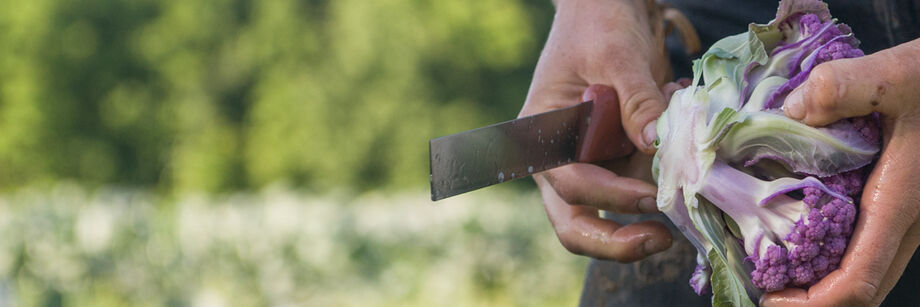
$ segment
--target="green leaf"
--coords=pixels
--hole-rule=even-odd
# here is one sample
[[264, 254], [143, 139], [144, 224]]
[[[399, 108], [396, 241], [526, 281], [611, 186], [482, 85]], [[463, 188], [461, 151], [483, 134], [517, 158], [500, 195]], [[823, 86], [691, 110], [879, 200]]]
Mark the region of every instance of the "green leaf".
[[725, 107], [716, 115], [712, 119], [709, 125], [709, 134], [705, 140], [703, 140], [703, 148], [710, 148], [720, 142], [729, 132], [732, 126], [744, 120], [743, 116], [739, 115], [739, 113], [733, 109]]
[[700, 85], [700, 83], [702, 75], [702, 59], [696, 59], [692, 61], [693, 80], [692, 81], [691, 87], [696, 87]]
[[742, 33], [724, 38], [715, 43], [702, 57], [703, 78], [707, 85], [722, 77], [728, 77], [740, 92], [743, 85], [745, 71], [748, 65], [753, 62], [764, 64], [769, 58], [763, 43], [755, 32], [750, 31]]
[[766, 25], [762, 24], [757, 24], [753, 23], [749, 25], [749, 31], [755, 34], [762, 43], [766, 52], [769, 54], [783, 38], [783, 33], [777, 29], [776, 25], [770, 24]]
[[713, 293], [713, 306], [753, 306], [751, 298], [759, 298], [760, 292], [750, 280], [750, 273], [753, 269], [750, 264], [744, 261], [746, 254], [735, 238], [726, 229], [726, 225], [721, 210], [704, 198], [698, 198], [698, 206], [694, 208], [688, 208], [695, 225], [704, 238], [711, 243], [711, 248], [708, 252], [707, 256], [713, 269], [713, 273], [711, 278]]
[[731, 162], [745, 163], [763, 158], [774, 159], [788, 167], [790, 171], [821, 176], [826, 176], [858, 168], [869, 164], [879, 149], [878, 144], [873, 144], [866, 141], [848, 121], [840, 121], [824, 128], [814, 128], [779, 114], [764, 112], [741, 112], [735, 116], [744, 117], [743, 122], [734, 125], [718, 145], [719, 156], [732, 158]]
[[743, 287], [731, 271], [728, 266], [714, 249], [709, 252], [708, 258], [712, 266], [711, 285], [713, 290], [712, 305], [715, 307], [732, 306], [755, 306], [745, 292]]
[[726, 214], [723, 213], [723, 217], [726, 223], [726, 225], [729, 230], [731, 234], [737, 238], [743, 238], [740, 228], [737, 224], [731, 217]]
[[758, 80], [753, 80], [758, 82], [756, 86], [750, 94], [746, 104], [742, 107], [741, 111], [754, 112], [763, 110], [766, 102], [776, 91], [779, 88], [788, 81], [788, 79], [780, 76], [771, 76]]

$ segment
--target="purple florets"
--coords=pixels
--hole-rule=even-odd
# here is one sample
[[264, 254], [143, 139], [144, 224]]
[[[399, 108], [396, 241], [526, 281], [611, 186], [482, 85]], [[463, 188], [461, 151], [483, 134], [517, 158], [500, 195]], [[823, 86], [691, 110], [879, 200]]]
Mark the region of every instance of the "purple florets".
[[808, 51], [812, 50], [816, 53], [814, 58], [810, 60], [806, 58], [800, 58], [801, 63], [797, 60], [795, 64], [801, 64], [801, 69], [795, 71], [796, 75], [804, 74], [807, 76], [813, 67], [819, 64], [832, 60], [847, 58], [852, 58], [864, 56], [864, 54], [858, 47], [859, 41], [852, 37], [852, 33], [850, 27], [844, 24], [834, 24], [836, 21], [830, 20], [822, 24], [815, 14], [808, 14], [801, 17], [799, 21], [805, 34], [804, 37], [817, 35], [816, 39], [812, 40], [809, 44], [801, 46], [802, 51]]
[[776, 291], [784, 288], [790, 279], [788, 275], [788, 262], [786, 249], [775, 245], [769, 247], [764, 257], [755, 261], [755, 269], [751, 274], [754, 285], [766, 291]]
[[847, 58], [851, 58], [860, 57], [866, 55], [860, 50], [845, 42], [839, 41], [835, 41], [830, 43], [825, 47], [818, 51], [816, 62], [821, 63], [832, 60]]
[[[778, 245], [770, 246], [762, 258], [751, 257], [755, 265], [755, 269], [752, 273], [752, 280], [755, 286], [765, 291], [776, 291], [789, 287], [807, 287], [812, 285], [835, 269], [839, 263], [846, 249], [849, 237], [852, 233], [856, 215], [856, 205], [828, 195], [820, 189], [808, 187], [803, 189], [803, 202], [811, 208], [807, 216], [796, 224], [793, 231], [783, 239], [791, 249]], [[856, 197], [862, 189], [864, 170], [860, 169], [821, 179], [828, 187], [838, 193]]]
[[796, 37], [788, 37], [777, 46], [772, 52], [771, 57], [785, 58], [779, 54], [791, 53], [796, 55], [784, 61], [788, 75], [782, 75], [790, 80], [782, 84], [770, 97], [764, 105], [765, 108], [776, 108], [781, 106], [782, 100], [794, 89], [804, 82], [814, 67], [828, 61], [846, 58], [854, 58], [864, 56], [863, 51], [858, 48], [859, 41], [853, 37], [850, 27], [844, 24], [835, 24], [834, 19], [822, 22], [816, 14], [805, 14], [798, 19], [801, 34]]
[[709, 291], [710, 287], [709, 278], [711, 273], [711, 269], [708, 265], [702, 264], [698, 264], [694, 272], [691, 277], [690, 282], [691, 287], [693, 288], [694, 292], [700, 295]]
[[[863, 183], [863, 172], [860, 170], [853, 170], [855, 171], [846, 172], [833, 176], [822, 178], [822, 181], [830, 188], [843, 194], [850, 196], [857, 196], [861, 190]], [[831, 210], [831, 206], [824, 206], [827, 210]], [[872, 142], [878, 144], [878, 139]], [[821, 191], [817, 190], [813, 195]]]
[[850, 118], [850, 122], [852, 123], [854, 127], [867, 142], [875, 144], [880, 142], [880, 123], [879, 118], [877, 114], [871, 114], [866, 116]]
[[807, 14], [802, 16], [799, 20], [801, 27], [801, 32], [806, 35], [810, 35], [815, 33], [822, 25], [822, 23], [818, 16], [814, 14]]

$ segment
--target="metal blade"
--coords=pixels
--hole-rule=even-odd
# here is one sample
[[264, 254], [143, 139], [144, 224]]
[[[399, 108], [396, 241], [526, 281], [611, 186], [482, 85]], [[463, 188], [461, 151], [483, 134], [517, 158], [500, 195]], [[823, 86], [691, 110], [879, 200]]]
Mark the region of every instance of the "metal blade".
[[582, 128], [587, 125], [593, 102], [585, 102], [577, 105], [534, 115], [435, 139], [430, 141], [430, 175], [432, 200], [437, 200], [499, 183], [529, 176], [535, 173], [576, 161], [576, 150]]

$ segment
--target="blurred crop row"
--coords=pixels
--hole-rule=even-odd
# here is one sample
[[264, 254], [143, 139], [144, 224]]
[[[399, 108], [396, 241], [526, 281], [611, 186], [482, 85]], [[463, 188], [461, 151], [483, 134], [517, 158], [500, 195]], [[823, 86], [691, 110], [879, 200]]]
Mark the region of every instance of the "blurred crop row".
[[372, 194], [358, 198], [310, 195], [275, 186], [258, 193], [221, 196], [188, 196], [169, 201], [138, 191], [108, 189], [86, 190], [70, 184], [59, 184], [52, 188], [28, 189], [0, 198], [0, 281], [0, 306], [308, 306], [503, 306], [510, 305], [553, 306], [573, 304], [579, 292], [586, 260], [570, 256], [558, 244], [539, 205], [538, 195], [493, 191], [451, 199], [436, 205], [429, 204], [424, 193], [410, 192], [388, 195]]

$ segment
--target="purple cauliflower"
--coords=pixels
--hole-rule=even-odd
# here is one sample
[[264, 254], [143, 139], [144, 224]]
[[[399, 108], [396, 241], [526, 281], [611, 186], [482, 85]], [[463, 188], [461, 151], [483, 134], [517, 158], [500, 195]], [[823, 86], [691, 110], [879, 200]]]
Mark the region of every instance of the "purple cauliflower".
[[698, 265], [690, 281], [693, 290], [700, 294], [711, 288], [714, 305], [749, 305], [751, 301], [739, 301], [739, 297], [756, 299], [763, 291], [771, 292], [791, 287], [808, 288], [838, 268], [852, 234], [858, 213], [858, 201], [866, 176], [880, 149], [880, 124], [876, 115], [841, 120], [824, 127], [811, 127], [786, 117], [781, 109], [787, 95], [806, 80], [816, 66], [827, 61], [864, 56], [851, 29], [832, 18], [825, 3], [817, 0], [782, 0], [775, 20], [766, 25], [752, 24], [748, 32], [727, 37], [715, 43], [694, 65], [694, 85], [674, 93], [668, 108], [658, 120], [658, 140], [653, 172], [658, 183], [658, 206], [698, 250]]
[[[775, 291], [794, 286], [807, 288], [837, 268], [853, 229], [856, 215], [856, 204], [851, 200], [832, 196], [818, 188], [808, 187], [803, 189], [802, 205], [799, 213], [801, 218], [796, 221], [792, 231], [782, 237], [783, 244], [766, 244], [766, 250], [758, 250], [748, 258], [755, 262], [755, 270], [751, 273], [754, 286], [766, 291]], [[763, 105], [763, 109], [781, 107], [783, 98], [796, 87], [805, 81], [814, 67], [826, 61], [864, 56], [863, 52], [858, 48], [858, 41], [852, 35], [851, 29], [846, 24], [838, 24], [826, 14], [824, 20], [814, 13], [806, 13], [797, 18], [793, 17], [785, 19], [778, 28], [793, 29], [783, 33], [796, 33], [782, 40], [771, 54], [771, 61], [764, 65], [750, 65], [749, 73], [765, 77], [772, 61], [794, 59], [790, 61], [785, 61], [787, 69], [782, 76], [790, 79], [778, 88]], [[864, 170], [857, 169], [821, 178], [827, 187], [840, 195], [858, 196], [862, 188]], [[849, 119], [850, 130], [858, 132], [867, 144], [878, 144], [879, 124], [874, 115], [863, 118]], [[780, 75], [775, 70], [771, 76]]]

